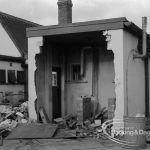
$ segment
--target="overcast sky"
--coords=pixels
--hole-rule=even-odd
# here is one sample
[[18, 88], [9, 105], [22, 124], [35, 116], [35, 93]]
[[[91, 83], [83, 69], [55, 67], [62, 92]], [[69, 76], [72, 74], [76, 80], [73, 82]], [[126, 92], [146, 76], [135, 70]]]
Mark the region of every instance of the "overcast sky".
[[[148, 32], [150, 32], [150, 0], [72, 0], [73, 2], [73, 22], [104, 19], [110, 18], [121, 17], [125, 17], [130, 21], [134, 22], [136, 24], [140, 27], [141, 27], [141, 17], [143, 16], [147, 16], [148, 18]], [[0, 0], [0, 11], [19, 17], [38, 23], [44, 25], [49, 25], [56, 24], [58, 23], [57, 18], [58, 14], [57, 13], [57, 0]]]

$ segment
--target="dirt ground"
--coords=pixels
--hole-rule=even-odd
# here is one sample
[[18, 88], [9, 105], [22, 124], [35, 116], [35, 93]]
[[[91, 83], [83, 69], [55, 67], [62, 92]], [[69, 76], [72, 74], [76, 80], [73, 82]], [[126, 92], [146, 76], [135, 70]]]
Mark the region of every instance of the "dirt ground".
[[[35, 140], [37, 139], [29, 140], [4, 140], [3, 142], [3, 146], [0, 147], [0, 150], [123, 150], [128, 149], [130, 148], [125, 148], [121, 145], [117, 145], [117, 144], [109, 140], [88, 138], [83, 138], [81, 139], [49, 139]], [[146, 150], [150, 150], [150, 146], [148, 143]], [[138, 148], [135, 149], [138, 150]]]

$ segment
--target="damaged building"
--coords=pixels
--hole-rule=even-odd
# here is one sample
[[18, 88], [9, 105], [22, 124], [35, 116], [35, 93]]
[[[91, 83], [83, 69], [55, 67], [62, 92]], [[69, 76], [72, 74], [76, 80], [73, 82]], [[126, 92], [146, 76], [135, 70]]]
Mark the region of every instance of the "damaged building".
[[[86, 112], [90, 115], [94, 115], [105, 106], [108, 110], [110, 118], [121, 119], [131, 122], [136, 118], [142, 118], [149, 117], [149, 76], [148, 72], [149, 68], [148, 49], [150, 37], [146, 32], [133, 23], [129, 21], [124, 17], [76, 23], [72, 23], [72, 7], [73, 5], [71, 0], [58, 0], [58, 25], [27, 28], [28, 46], [28, 50], [29, 56], [28, 60], [29, 70], [29, 114], [31, 119], [39, 119], [39, 113], [36, 114], [34, 104], [35, 99], [37, 99], [37, 112], [39, 112], [40, 108], [44, 108], [46, 114], [50, 122], [55, 118], [63, 117], [69, 114], [77, 115], [79, 113], [83, 110], [82, 115]], [[143, 28], [146, 29], [146, 19], [143, 17]], [[141, 47], [143, 42], [146, 46]], [[146, 39], [142, 41], [142, 36]], [[88, 101], [90, 101], [90, 105], [89, 107]]]

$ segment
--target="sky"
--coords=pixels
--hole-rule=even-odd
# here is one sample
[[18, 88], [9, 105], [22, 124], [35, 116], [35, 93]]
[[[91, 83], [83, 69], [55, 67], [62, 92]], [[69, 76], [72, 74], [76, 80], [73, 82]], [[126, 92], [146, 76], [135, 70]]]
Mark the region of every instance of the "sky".
[[[126, 17], [128, 20], [133, 22], [140, 27], [141, 27], [142, 16], [147, 16], [148, 19], [147, 24], [147, 32], [150, 33], [150, 0], [72, 0], [73, 4], [73, 22], [78, 22], [94, 20], [106, 19], [111, 18], [122, 17]], [[19, 17], [25, 19], [29, 20], [33, 22], [38, 23], [42, 25], [53, 25], [58, 23], [58, 13], [57, 0], [0, 0], [0, 11]]]

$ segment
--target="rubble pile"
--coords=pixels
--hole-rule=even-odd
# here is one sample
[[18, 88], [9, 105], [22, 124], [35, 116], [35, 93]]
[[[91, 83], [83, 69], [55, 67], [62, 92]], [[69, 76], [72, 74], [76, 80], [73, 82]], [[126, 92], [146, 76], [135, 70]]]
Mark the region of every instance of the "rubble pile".
[[[62, 118], [55, 118], [53, 124], [57, 125], [56, 134], [54, 137], [55, 138], [72, 138], [76, 137], [77, 138], [92, 137], [99, 138], [103, 136], [102, 125], [102, 123], [106, 121], [108, 118], [108, 112], [105, 107], [101, 111], [94, 116], [92, 116], [84, 121], [85, 120], [81, 121], [77, 114], [76, 116], [71, 114], [66, 116]], [[28, 123], [29, 124], [35, 126], [33, 125], [37, 125], [37, 123], [33, 123], [28, 121], [28, 104], [29, 103], [25, 102], [20, 105], [21, 106], [16, 107], [9, 105], [0, 105], [0, 135], [5, 138], [9, 133], [13, 133], [10, 131], [15, 128], [20, 126], [20, 125]], [[43, 124], [47, 124], [52, 125], [49, 123], [44, 123], [43, 121]], [[45, 114], [44, 117], [45, 119]]]
[[103, 134], [102, 129], [102, 123], [108, 119], [107, 115], [108, 111], [107, 112], [106, 108], [103, 108], [100, 112], [93, 117], [92, 117], [87, 120], [83, 122], [78, 121], [78, 117], [77, 116], [69, 115], [63, 118], [58, 118], [54, 119], [54, 123], [57, 124], [59, 129], [67, 129], [71, 131], [72, 130], [76, 130], [76, 137], [82, 138], [85, 137], [93, 137], [100, 138], [102, 135]]
[[20, 106], [16, 107], [13, 106], [8, 104], [1, 104], [0, 107], [0, 135], [4, 137], [6, 137], [10, 131], [16, 127], [19, 123], [27, 123], [28, 121], [28, 102], [23, 102]]

